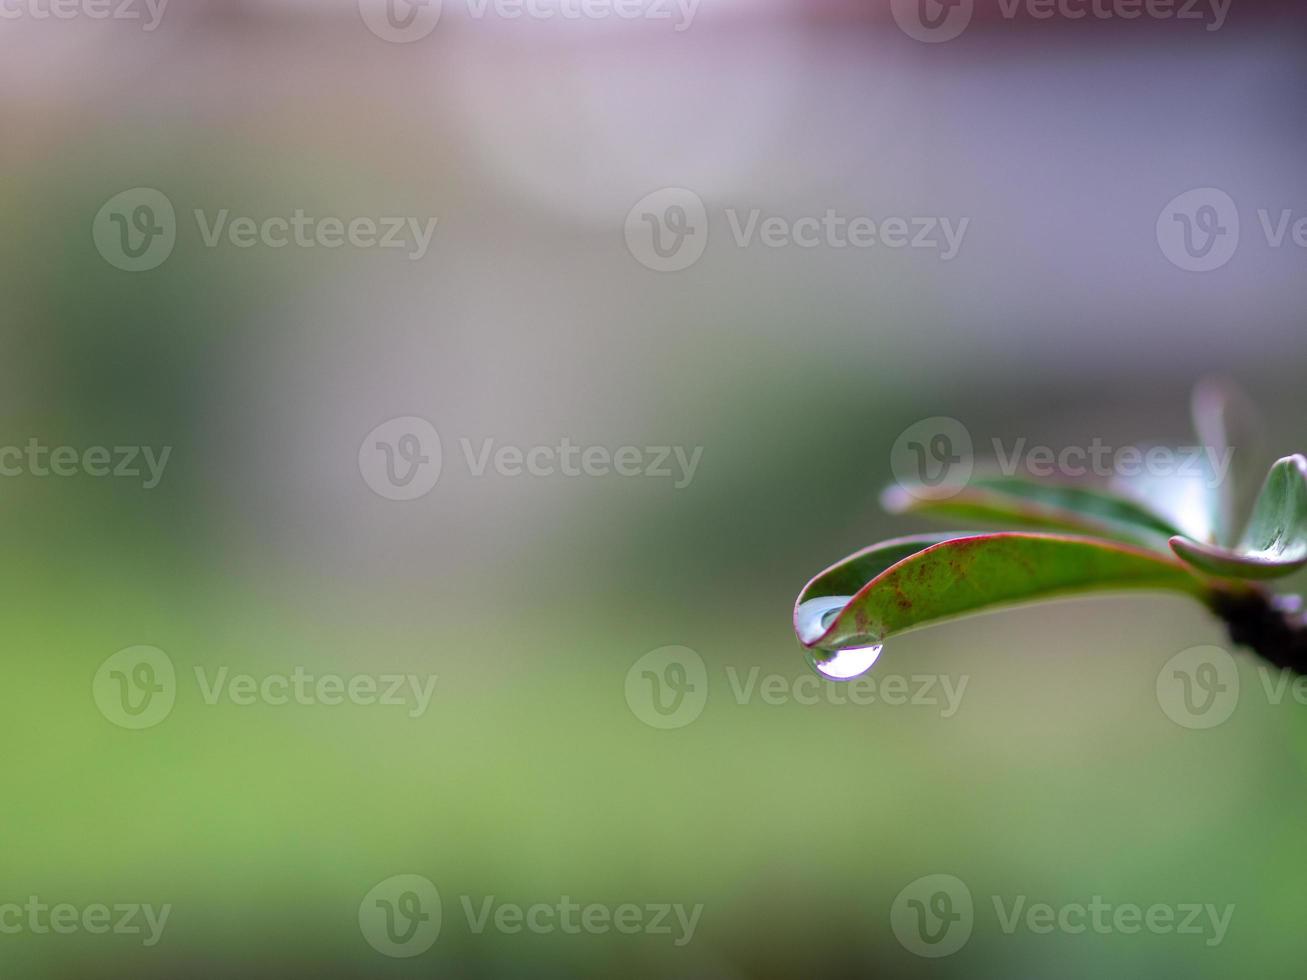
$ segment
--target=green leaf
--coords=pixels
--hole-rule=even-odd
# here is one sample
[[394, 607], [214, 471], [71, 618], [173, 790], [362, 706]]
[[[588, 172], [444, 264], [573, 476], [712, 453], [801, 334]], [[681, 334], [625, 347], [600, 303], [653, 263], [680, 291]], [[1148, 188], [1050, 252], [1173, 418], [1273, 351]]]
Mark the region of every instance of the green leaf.
[[1048, 528], [1113, 538], [1165, 550], [1167, 540], [1180, 533], [1179, 529], [1140, 503], [1110, 493], [1089, 488], [1042, 484], [1016, 477], [980, 477], [948, 496], [932, 495], [929, 490], [899, 485], [887, 489], [882, 496], [882, 505], [892, 513], [909, 513], [960, 520], [970, 524], [989, 523]]
[[956, 534], [934, 533], [887, 540], [850, 555], [813, 578], [801, 592], [795, 604], [795, 628], [802, 638], [808, 630], [800, 622], [799, 610], [808, 601], [834, 596], [848, 599], [868, 582], [893, 565], [929, 547], [964, 535]]
[[[882, 643], [888, 637], [911, 629], [1004, 606], [1048, 598], [1088, 593], [1136, 590], [1173, 590], [1206, 600], [1209, 587], [1187, 567], [1176, 560], [1104, 540], [1048, 534], [1005, 532], [958, 537], [935, 543], [885, 566], [884, 561], [905, 549], [911, 538], [859, 552], [815, 577], [800, 594], [795, 611], [796, 631], [805, 647], [832, 650]], [[842, 605], [835, 598], [850, 596]]]
[[1231, 578], [1264, 579], [1285, 576], [1307, 566], [1307, 457], [1295, 455], [1280, 460], [1272, 467], [1254, 507], [1252, 516], [1237, 549], [1227, 549], [1181, 537], [1171, 539], [1171, 547], [1182, 559], [1211, 574]]

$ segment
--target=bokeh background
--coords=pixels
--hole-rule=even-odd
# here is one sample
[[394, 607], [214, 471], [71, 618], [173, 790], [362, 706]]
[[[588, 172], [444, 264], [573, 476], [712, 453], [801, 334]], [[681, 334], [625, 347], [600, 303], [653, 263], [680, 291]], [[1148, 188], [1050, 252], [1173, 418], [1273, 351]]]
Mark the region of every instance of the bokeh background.
[[[601, 977], [1300, 975], [1307, 706], [1268, 699], [1254, 661], [1240, 654], [1241, 702], [1225, 725], [1193, 732], [1168, 719], [1154, 692], [1159, 669], [1181, 649], [1225, 641], [1219, 627], [1179, 597], [1106, 598], [1050, 605], [938, 627], [891, 642], [876, 671], [968, 678], [957, 713], [929, 705], [772, 703], [735, 694], [753, 668], [791, 683], [806, 674], [789, 617], [805, 579], [856, 547], [926, 526], [879, 512], [897, 434], [927, 416], [958, 418], [979, 444], [1191, 441], [1185, 404], [1194, 379], [1216, 372], [1242, 381], [1265, 415], [1271, 454], [1305, 447], [1307, 250], [1263, 239], [1256, 209], [1307, 215], [1304, 25], [1300, 6], [1235, 0], [1219, 31], [1191, 21], [1009, 17], [982, 0], [967, 31], [945, 44], [913, 40], [881, 2], [703, 0], [692, 23], [477, 18], [449, 0], [437, 29], [417, 43], [392, 44], [368, 31], [353, 0], [171, 0], [156, 31], [116, 20], [0, 19], [0, 444], [173, 446], [163, 482], [24, 475], [0, 479], [4, 607], [0, 902], [172, 904], [160, 943], [119, 935], [0, 934], [0, 973], [14, 977]], [[439, 217], [430, 252], [204, 247], [190, 212]], [[205, 705], [195, 670], [437, 674], [436, 695], [422, 718], [386, 706]], [[775, 214], [969, 217], [957, 258], [910, 250], [734, 246], [725, 209]], [[473, 476], [458, 441], [550, 447], [566, 436], [579, 445], [704, 447], [689, 487], [658, 479]], [[990, 896], [1033, 901], [1234, 905], [1222, 943], [1185, 935], [1002, 932]], [[475, 934], [459, 898], [526, 904], [576, 902], [704, 905], [691, 942], [664, 935]], [[1194, 187], [1220, 187], [1239, 204], [1243, 238], [1231, 262], [1207, 274], [1178, 269], [1159, 248], [1154, 225], [1169, 200]], [[91, 223], [106, 200], [132, 187], [158, 188], [177, 206], [177, 248], [156, 270], [123, 273], [97, 252]], [[377, 425], [401, 415], [429, 419], [445, 447], [440, 483], [420, 500], [385, 500], [360, 475], [359, 444]], [[159, 726], [126, 731], [97, 711], [92, 678], [110, 654], [142, 643], [165, 650], [179, 672], [175, 708]], [[936, 872], [966, 881], [978, 908], [970, 942], [949, 958], [920, 959], [895, 939], [890, 907], [905, 885]], [[664, 186], [693, 189], [709, 212], [707, 249], [690, 269], [660, 274], [637, 262], [623, 236], [630, 207]], [[373, 885], [399, 873], [428, 877], [445, 901], [440, 939], [419, 957], [388, 959], [364, 941], [358, 907]], [[697, 720], [669, 731], [646, 724], [624, 696], [632, 664], [668, 644], [692, 648], [706, 664], [707, 700]]]

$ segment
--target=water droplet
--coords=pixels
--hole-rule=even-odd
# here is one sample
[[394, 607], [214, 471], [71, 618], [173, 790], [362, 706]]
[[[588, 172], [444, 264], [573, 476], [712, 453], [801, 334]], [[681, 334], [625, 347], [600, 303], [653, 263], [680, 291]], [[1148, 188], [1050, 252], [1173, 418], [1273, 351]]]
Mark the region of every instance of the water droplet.
[[809, 600], [799, 605], [795, 615], [795, 628], [800, 641], [806, 645], [815, 641], [824, 634], [839, 613], [853, 597], [847, 596], [827, 596]]
[[869, 671], [882, 652], [883, 643], [871, 646], [845, 649], [836, 651], [808, 650], [805, 654], [809, 664], [820, 676], [830, 680], [844, 682], [853, 680]]
[[[866, 673], [875, 663], [883, 648], [883, 643], [864, 647], [852, 647], [835, 651], [811, 649], [804, 651], [809, 664], [820, 676], [833, 681], [850, 681]], [[831, 624], [850, 601], [851, 596], [826, 596], [808, 600], [798, 607], [795, 618], [796, 631], [799, 638], [805, 645], [813, 643], [825, 634]]]

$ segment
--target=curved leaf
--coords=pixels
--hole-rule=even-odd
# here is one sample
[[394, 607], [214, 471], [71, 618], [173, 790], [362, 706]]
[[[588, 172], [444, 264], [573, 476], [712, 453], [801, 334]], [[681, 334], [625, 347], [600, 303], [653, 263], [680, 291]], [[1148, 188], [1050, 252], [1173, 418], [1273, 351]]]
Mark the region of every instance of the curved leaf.
[[961, 520], [971, 523], [995, 523], [1093, 534], [1164, 549], [1169, 538], [1180, 533], [1179, 529], [1140, 503], [1110, 493], [1089, 488], [1041, 484], [1015, 477], [986, 477], [976, 479], [949, 497], [932, 497], [928, 492], [914, 493], [911, 487], [893, 486], [882, 494], [882, 505], [892, 513], [910, 513]]
[[1279, 460], [1272, 468], [1254, 506], [1253, 514], [1237, 549], [1227, 549], [1181, 537], [1172, 538], [1170, 544], [1177, 555], [1194, 566], [1214, 575], [1238, 578], [1263, 579], [1285, 576], [1307, 566], [1307, 457], [1296, 455]]
[[[896, 563], [931, 546], [956, 538], [959, 534], [934, 533], [887, 540], [852, 554], [814, 577], [801, 591], [795, 603], [794, 627], [801, 640], [808, 636], [820, 636], [825, 630], [822, 620], [827, 610], [840, 608], [868, 582]], [[838, 603], [821, 603], [817, 600], [839, 598]]]
[[[1086, 593], [1134, 590], [1173, 590], [1205, 600], [1209, 589], [1197, 575], [1179, 561], [1108, 541], [1051, 534], [1006, 532], [953, 538], [914, 552], [866, 579], [862, 574], [875, 570], [876, 562], [866, 560], [876, 549], [858, 553], [819, 575], [800, 595], [795, 628], [804, 646], [829, 650], [880, 643], [892, 635], [937, 622], [1032, 600]], [[824, 595], [831, 604], [829, 584], [846, 588], [862, 577], [862, 584], [845, 604], [828, 609], [809, 626], [804, 605]], [[801, 620], [808, 628], [797, 631]]]

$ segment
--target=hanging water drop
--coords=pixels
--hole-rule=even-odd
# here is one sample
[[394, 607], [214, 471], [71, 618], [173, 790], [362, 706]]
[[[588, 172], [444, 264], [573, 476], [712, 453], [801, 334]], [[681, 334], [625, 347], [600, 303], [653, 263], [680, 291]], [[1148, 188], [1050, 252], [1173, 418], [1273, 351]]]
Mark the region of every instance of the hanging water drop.
[[[833, 650], [809, 649], [804, 652], [807, 662], [823, 678], [841, 682], [855, 679], [871, 669], [882, 650], [883, 644]], [[840, 614], [851, 600], [851, 596], [824, 596], [804, 601], [795, 611], [795, 628], [799, 639], [806, 645], [815, 643], [823, 637]]]
[[845, 682], [853, 680], [870, 670], [883, 650], [883, 644], [877, 644], [872, 646], [844, 649], [836, 651], [808, 650], [804, 653], [810, 666], [821, 676], [826, 679], [839, 682]]
[[[841, 682], [853, 680], [871, 669], [883, 649], [883, 643], [869, 646], [851, 647], [835, 651], [812, 649], [804, 651], [807, 662], [823, 678]], [[852, 598], [848, 596], [824, 596], [805, 601], [797, 608], [795, 616], [795, 629], [800, 640], [806, 644], [814, 643], [824, 635]]]

